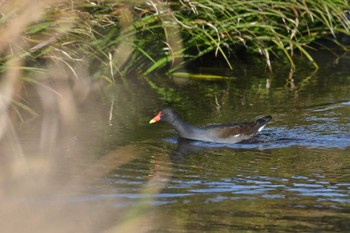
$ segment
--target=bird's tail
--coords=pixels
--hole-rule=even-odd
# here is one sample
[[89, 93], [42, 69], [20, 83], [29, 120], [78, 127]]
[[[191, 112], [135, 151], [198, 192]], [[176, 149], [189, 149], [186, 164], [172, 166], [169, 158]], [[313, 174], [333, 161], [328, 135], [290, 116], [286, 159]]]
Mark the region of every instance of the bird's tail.
[[267, 124], [268, 122], [272, 120], [272, 117], [269, 115], [261, 117], [260, 116], [257, 120], [257, 122], [260, 123], [258, 124], [262, 126]]

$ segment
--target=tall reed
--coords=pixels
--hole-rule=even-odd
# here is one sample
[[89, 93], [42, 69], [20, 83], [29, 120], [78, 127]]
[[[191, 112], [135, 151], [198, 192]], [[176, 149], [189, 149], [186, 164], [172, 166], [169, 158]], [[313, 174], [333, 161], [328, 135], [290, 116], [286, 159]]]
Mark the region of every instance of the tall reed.
[[[197, 0], [195, 1], [172, 1], [168, 4], [169, 12], [162, 13], [170, 15], [166, 22], [171, 22], [174, 29], [180, 27], [183, 48], [177, 52], [169, 54], [168, 62], [176, 54], [185, 58], [181, 64], [185, 64], [201, 57], [205, 54], [211, 53], [215, 56], [219, 56], [226, 60], [227, 65], [231, 68], [235, 66], [233, 57], [239, 60], [242, 51], [253, 56], [262, 56], [265, 60], [267, 66], [271, 72], [273, 57], [289, 63], [291, 67], [295, 68], [294, 58], [296, 52], [305, 56], [313, 66], [318, 67], [310, 53], [311, 44], [321, 38], [325, 38], [336, 41], [340, 33], [349, 35], [349, 20], [346, 16], [346, 11], [349, 7], [348, 2], [340, 0], [336, 1], [296, 1], [256, 0], [238, 1], [234, 0], [226, 1], [209, 0], [211, 1]], [[165, 64], [159, 64], [163, 58], [159, 58], [148, 71]], [[175, 66], [171, 71], [176, 70], [179, 66]]]
[[[33, 10], [40, 13], [29, 16], [27, 10], [22, 13], [21, 7], [11, 8], [11, 3], [7, 0], [1, 10], [2, 16], [0, 23], [3, 32], [0, 38], [0, 50], [4, 54], [2, 61], [11, 54], [9, 45], [14, 43], [13, 38], [20, 38], [22, 45], [17, 47], [17, 53], [28, 59], [50, 57], [53, 50], [55, 59], [64, 59], [68, 64], [83, 60], [89, 64], [97, 76], [113, 81], [115, 75], [121, 75], [131, 71], [147, 74], [165, 67], [171, 67], [168, 71], [173, 72], [183, 66], [208, 54], [225, 60], [228, 67], [235, 69], [235, 60], [240, 59], [242, 52], [250, 56], [264, 59], [270, 72], [276, 59], [289, 63], [295, 69], [295, 53], [306, 56], [311, 65], [318, 66], [309, 52], [313, 42], [325, 37], [336, 42], [340, 34], [349, 35], [349, 20], [346, 15], [349, 5], [347, 0], [325, 1], [314, 0], [306, 1], [248, 0], [244, 1], [232, 0], [225, 1], [211, 0], [171, 1], [145, 1], [141, 0], [129, 1], [69, 2], [56, 0], [33, 4]], [[21, 23], [13, 26], [15, 21]]]

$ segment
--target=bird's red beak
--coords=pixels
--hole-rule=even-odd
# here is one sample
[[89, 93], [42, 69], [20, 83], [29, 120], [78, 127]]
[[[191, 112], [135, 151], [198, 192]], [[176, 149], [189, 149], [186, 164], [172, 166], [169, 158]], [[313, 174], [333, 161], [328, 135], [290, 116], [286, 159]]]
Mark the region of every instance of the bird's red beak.
[[152, 119], [151, 119], [149, 123], [151, 123], [149, 124], [155, 123], [161, 120], [161, 112], [160, 112]]

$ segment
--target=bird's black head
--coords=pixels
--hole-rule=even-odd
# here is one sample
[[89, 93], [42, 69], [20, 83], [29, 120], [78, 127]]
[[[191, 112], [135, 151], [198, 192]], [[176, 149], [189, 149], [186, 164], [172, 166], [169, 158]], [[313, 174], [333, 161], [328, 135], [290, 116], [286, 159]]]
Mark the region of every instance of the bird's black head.
[[170, 123], [172, 123], [175, 119], [177, 116], [174, 110], [170, 108], [164, 108], [166, 109], [162, 109], [155, 117], [151, 119], [149, 123], [155, 123], [159, 121], [164, 121]]

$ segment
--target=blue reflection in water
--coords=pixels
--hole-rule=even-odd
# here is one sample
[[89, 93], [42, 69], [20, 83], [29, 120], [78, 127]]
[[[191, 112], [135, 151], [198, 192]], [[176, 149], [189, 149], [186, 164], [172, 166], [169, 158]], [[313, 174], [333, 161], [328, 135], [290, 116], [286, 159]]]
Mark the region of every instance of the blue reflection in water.
[[[350, 147], [350, 137], [349, 132], [344, 132], [344, 130], [336, 129], [333, 128], [332, 134], [324, 134], [325, 130], [329, 129], [333, 126], [322, 125], [324, 126], [318, 125], [319, 126], [311, 125], [308, 129], [304, 127], [297, 127], [291, 128], [280, 126], [282, 127], [271, 127], [259, 135], [254, 142], [248, 143], [229, 144], [221, 143], [213, 143], [190, 140], [186, 140], [186, 146], [215, 148], [221, 147], [237, 149], [249, 149], [262, 150], [280, 148], [286, 148], [295, 146], [299, 147], [314, 148], [332, 148], [345, 149]], [[179, 143], [179, 138], [168, 138], [164, 141], [171, 143]]]

